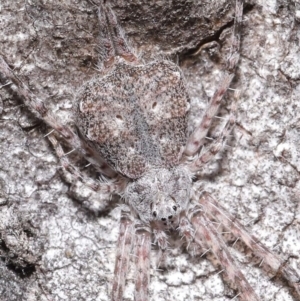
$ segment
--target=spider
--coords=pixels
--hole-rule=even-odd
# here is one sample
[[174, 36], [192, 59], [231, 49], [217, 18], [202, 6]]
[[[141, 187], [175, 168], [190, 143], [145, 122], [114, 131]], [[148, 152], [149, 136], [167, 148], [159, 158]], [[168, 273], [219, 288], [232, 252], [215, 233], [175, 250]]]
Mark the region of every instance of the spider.
[[242, 20], [243, 1], [237, 1], [232, 47], [224, 77], [209, 104], [201, 121], [191, 134], [187, 135], [187, 117], [189, 106], [189, 101], [180, 69], [174, 64], [165, 60], [144, 64], [131, 52], [121, 32], [115, 16], [109, 5], [104, 3], [99, 8], [99, 22], [102, 29], [100, 43], [105, 47], [102, 55], [105, 71], [103, 77], [94, 79], [83, 85], [77, 94], [78, 105], [76, 125], [79, 129], [78, 133], [55, 118], [47, 109], [13, 73], [2, 58], [0, 68], [3, 78], [15, 84], [18, 93], [29, 107], [75, 149], [94, 165], [103, 176], [103, 182], [94, 181], [85, 177], [71, 164], [55, 136], [51, 135], [49, 139], [62, 163], [65, 179], [75, 188], [78, 181], [100, 193], [115, 193], [120, 195], [127, 206], [122, 211], [112, 294], [112, 300], [122, 300], [131, 249], [133, 244], [136, 259], [135, 300], [148, 300], [151, 239], [151, 232], [155, 241], [163, 253], [167, 252], [168, 242], [167, 233], [177, 232], [185, 238], [188, 245], [195, 243], [204, 250], [211, 250], [219, 260], [230, 282], [238, 287], [238, 295], [241, 300], [258, 300], [257, 296], [235, 263], [217, 229], [211, 221], [216, 221], [221, 223], [244, 242], [267, 266], [282, 273], [299, 295], [299, 278], [293, 269], [284, 265], [279, 258], [271, 253], [252, 236], [208, 193], [204, 193], [198, 198], [192, 191], [193, 177], [222, 150], [235, 123], [234, 111], [230, 116], [218, 138], [211, 144], [206, 146], [205, 139], [223, 98], [232, 80], [239, 55], [239, 32]]

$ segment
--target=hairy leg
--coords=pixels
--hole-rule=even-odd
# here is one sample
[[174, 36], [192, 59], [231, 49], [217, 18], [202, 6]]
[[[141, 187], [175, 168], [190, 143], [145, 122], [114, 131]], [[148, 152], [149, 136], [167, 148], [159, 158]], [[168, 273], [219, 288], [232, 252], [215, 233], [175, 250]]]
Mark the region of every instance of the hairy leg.
[[150, 272], [150, 261], [151, 239], [151, 233], [149, 228], [144, 225], [140, 224], [136, 224], [135, 237], [135, 246], [134, 244], [135, 252], [135, 265], [136, 269], [135, 276], [135, 296], [134, 301], [149, 301], [149, 294]]
[[237, 237], [241, 238], [241, 239], [258, 257], [262, 258], [262, 262], [270, 267], [273, 271], [282, 273], [282, 274], [292, 287], [294, 287], [299, 297], [300, 297], [300, 277], [297, 273], [292, 267], [284, 265], [283, 261], [276, 255], [270, 252], [267, 247], [260, 243], [258, 239], [254, 236], [249, 234], [243, 225], [238, 221], [224, 208], [218, 204], [216, 200], [208, 193], [204, 193], [199, 202], [206, 209], [208, 213], [219, 221], [227, 228]]
[[229, 119], [226, 123], [221, 133], [217, 139], [212, 143], [209, 145], [208, 149], [205, 149], [202, 154], [201, 152], [199, 157], [194, 160], [189, 164], [189, 168], [192, 172], [196, 172], [198, 171], [215, 157], [219, 152], [223, 150], [227, 140], [232, 130], [235, 125], [235, 120], [236, 122], [235, 116], [232, 114]]
[[111, 34], [108, 26], [105, 8], [104, 9], [103, 4], [98, 6], [98, 17], [100, 29], [100, 51], [99, 55], [100, 57], [100, 61], [103, 62], [105, 68], [109, 67], [110, 66], [114, 63], [114, 59], [116, 55], [113, 43], [111, 39]]
[[250, 285], [236, 264], [234, 260], [230, 254], [226, 245], [221, 236], [214, 227], [211, 222], [201, 210], [197, 210], [192, 213], [191, 220], [193, 226], [196, 230], [194, 239], [198, 243], [202, 243], [204, 238], [208, 248], [212, 251], [219, 261], [232, 285], [236, 285], [239, 291], [238, 295], [242, 301], [259, 301], [259, 299]]
[[106, 183], [101, 183], [100, 181], [96, 181], [85, 176], [78, 170], [78, 168], [71, 164], [69, 160], [63, 150], [62, 146], [58, 142], [54, 135], [49, 135], [48, 138], [52, 145], [60, 161], [62, 168], [64, 178], [69, 184], [73, 185], [79, 180], [85, 185], [91, 189], [96, 192], [109, 193], [119, 193], [123, 191], [127, 183], [125, 179], [121, 177], [119, 180], [117, 176], [117, 178], [113, 180]]
[[154, 237], [154, 244], [157, 244], [159, 248], [159, 252], [157, 257], [156, 266], [159, 267], [165, 267], [166, 265], [167, 258], [168, 254], [168, 237], [166, 233], [166, 232], [161, 229], [152, 228], [152, 232]]
[[225, 74], [218, 88], [212, 97], [205, 112], [199, 125], [189, 137], [184, 151], [184, 155], [183, 160], [186, 157], [193, 156], [200, 150], [201, 146], [203, 146], [205, 138], [211, 126], [212, 121], [218, 110], [222, 101], [222, 99], [229, 87], [232, 81], [237, 64], [239, 59], [240, 39], [240, 31], [242, 22], [243, 8], [243, 0], [237, 0], [236, 4], [234, 26], [232, 37], [232, 44], [230, 54], [227, 60], [227, 64]]
[[115, 264], [113, 284], [112, 291], [112, 301], [122, 301], [124, 292], [125, 282], [129, 267], [130, 255], [132, 248], [133, 239], [135, 231], [134, 228], [134, 223], [131, 218], [130, 210], [121, 210], [121, 215], [119, 232], [119, 236], [117, 244], [116, 253], [116, 259]]
[[[113, 56], [112, 45], [114, 49], [114, 55], [123, 57], [126, 61], [131, 62], [137, 62], [138, 60], [137, 58], [131, 51], [118, 23], [117, 19], [109, 4], [101, 3], [99, 10], [99, 20], [100, 24], [104, 30], [101, 37], [101, 41], [107, 49], [107, 53], [106, 65], [111, 65], [114, 59]], [[108, 44], [108, 38], [110, 38], [110, 44]]]

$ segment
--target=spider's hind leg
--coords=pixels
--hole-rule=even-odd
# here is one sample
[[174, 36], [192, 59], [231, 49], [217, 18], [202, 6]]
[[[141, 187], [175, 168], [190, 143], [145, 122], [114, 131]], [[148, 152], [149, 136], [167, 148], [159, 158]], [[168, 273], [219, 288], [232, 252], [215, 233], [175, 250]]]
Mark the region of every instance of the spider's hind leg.
[[137, 62], [138, 60], [137, 58], [131, 51], [119, 25], [116, 17], [109, 4], [103, 3], [99, 5], [98, 15], [100, 27], [100, 46], [103, 51], [99, 54], [103, 57], [100, 58], [104, 61], [104, 66], [107, 67], [111, 66], [113, 64], [115, 56], [119, 56], [123, 57], [126, 61], [131, 62]]
[[98, 9], [98, 17], [100, 29], [99, 33], [100, 39], [100, 54], [99, 52], [100, 59], [104, 64], [105, 67], [108, 67], [112, 65], [114, 61], [114, 58], [116, 55], [113, 43], [110, 36], [110, 31], [108, 26], [106, 14], [103, 5], [100, 5]]

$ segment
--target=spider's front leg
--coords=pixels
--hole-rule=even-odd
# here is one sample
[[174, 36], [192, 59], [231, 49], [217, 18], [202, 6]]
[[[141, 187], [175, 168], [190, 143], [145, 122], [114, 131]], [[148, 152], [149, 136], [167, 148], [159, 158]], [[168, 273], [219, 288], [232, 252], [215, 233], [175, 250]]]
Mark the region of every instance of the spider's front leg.
[[123, 301], [123, 296], [126, 278], [128, 272], [130, 259], [130, 255], [132, 248], [133, 238], [134, 232], [134, 223], [130, 215], [130, 211], [128, 207], [128, 210], [122, 210], [121, 213], [119, 232], [119, 235], [117, 243], [115, 264], [114, 273], [113, 285], [112, 290], [112, 301]]
[[149, 294], [150, 272], [150, 261], [151, 239], [151, 235], [149, 227], [142, 224], [136, 224], [135, 237], [135, 266], [136, 270], [135, 277], [135, 301], [149, 301]]
[[121, 210], [121, 215], [119, 232], [119, 236], [117, 244], [115, 264], [112, 292], [112, 301], [122, 301], [124, 292], [126, 277], [128, 273], [132, 247], [134, 248], [133, 256], [134, 254], [135, 274], [135, 294], [134, 301], [149, 301], [150, 267], [151, 234], [148, 226], [137, 221], [133, 221], [129, 208]]
[[222, 237], [217, 231], [213, 225], [213, 224], [202, 211], [195, 209], [197, 210], [192, 211], [192, 215], [190, 219], [193, 226], [196, 229], [194, 238], [197, 243], [202, 244], [204, 239], [207, 246], [214, 254], [217, 258], [224, 269], [224, 271], [232, 285], [236, 285], [239, 291], [238, 295], [242, 301], [259, 301], [258, 297], [236, 264], [234, 260], [230, 254], [226, 245]]
[[295, 290], [299, 298], [300, 296], [300, 276], [292, 267], [287, 265], [276, 255], [271, 252], [267, 247], [260, 243], [258, 239], [254, 236], [249, 234], [245, 227], [238, 221], [209, 194], [208, 193], [204, 193], [199, 202], [206, 210], [208, 214], [215, 218], [234, 234], [234, 235], [242, 240], [257, 256], [261, 258], [263, 264], [268, 266], [276, 273], [280, 272], [283, 276]]

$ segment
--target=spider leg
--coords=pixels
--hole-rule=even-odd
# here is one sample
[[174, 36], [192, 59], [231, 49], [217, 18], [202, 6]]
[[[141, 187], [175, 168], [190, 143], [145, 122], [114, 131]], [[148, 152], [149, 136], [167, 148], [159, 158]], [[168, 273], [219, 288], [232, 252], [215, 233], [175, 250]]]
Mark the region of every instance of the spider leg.
[[122, 210], [121, 213], [120, 225], [119, 232], [119, 236], [117, 244], [116, 253], [116, 258], [115, 263], [113, 284], [112, 291], [112, 301], [123, 301], [123, 296], [125, 284], [126, 276], [128, 272], [130, 257], [130, 253], [132, 248], [134, 229], [134, 223], [130, 217], [130, 210]]
[[120, 181], [115, 180], [107, 183], [103, 183], [97, 182], [91, 179], [84, 176], [78, 169], [78, 168], [71, 164], [68, 159], [64, 152], [62, 147], [57, 140], [53, 135], [49, 135], [48, 138], [52, 145], [61, 163], [64, 179], [69, 183], [73, 185], [79, 178], [85, 185], [91, 189], [96, 192], [109, 193], [107, 194], [114, 193], [119, 193], [123, 191], [126, 185], [124, 178], [121, 178]]
[[299, 297], [300, 295], [300, 276], [292, 267], [285, 265], [279, 257], [269, 251], [267, 247], [260, 243], [258, 239], [254, 236], [249, 234], [243, 225], [238, 221], [224, 208], [208, 193], [204, 193], [200, 200], [200, 204], [201, 204], [206, 208], [207, 212], [218, 220], [227, 228], [237, 237], [240, 237], [243, 241], [257, 256], [262, 258], [264, 264], [268, 265], [273, 271], [282, 273], [283, 277], [287, 280], [292, 287], [294, 287]]
[[104, 66], [107, 67], [111, 66], [114, 62], [114, 58], [116, 54], [115, 51], [113, 43], [110, 36], [110, 31], [107, 22], [106, 14], [103, 5], [99, 5], [98, 12], [98, 17], [100, 28], [100, 43], [101, 47], [100, 48], [100, 59], [103, 63], [104, 61]]
[[73, 148], [81, 152], [84, 157], [94, 165], [97, 167], [100, 172], [107, 176], [112, 178], [117, 176], [117, 174], [106, 162], [91, 146], [82, 139], [81, 140], [78, 136], [69, 126], [65, 125], [55, 118], [40, 99], [33, 94], [30, 90], [14, 73], [7, 64], [4, 59], [0, 55], [0, 78], [2, 82], [9, 82], [13, 84], [13, 88], [16, 88], [15, 91], [18, 95], [37, 117], [43, 120], [51, 127], [59, 133], [69, 144]]
[[209, 104], [199, 125], [189, 137], [183, 154], [184, 154], [183, 161], [187, 157], [195, 155], [203, 145], [209, 129], [211, 128], [212, 121], [218, 110], [222, 101], [224, 95], [228, 89], [231, 83], [234, 76], [234, 72], [237, 65], [239, 59], [240, 39], [240, 30], [242, 21], [243, 9], [243, 0], [237, 0], [236, 3], [235, 14], [234, 27], [232, 37], [232, 44], [230, 54], [227, 60], [226, 72], [218, 88], [210, 100]]
[[[188, 244], [190, 244], [194, 239], [194, 230], [189, 221], [187, 217], [185, 215], [180, 217], [180, 220], [178, 229], [180, 234], [186, 238]], [[202, 247], [202, 244], [201, 245]]]
[[259, 299], [250, 285], [240, 270], [236, 265], [234, 260], [230, 254], [224, 241], [220, 234], [216, 230], [212, 225], [211, 221], [207, 218], [205, 214], [199, 210], [194, 210], [196, 211], [192, 212], [191, 221], [193, 226], [196, 230], [194, 238], [196, 242], [203, 243], [203, 236], [208, 248], [211, 249], [214, 254], [217, 258], [224, 269], [228, 278], [231, 283], [236, 285], [239, 289], [239, 295], [242, 301], [259, 301]]
[[151, 233], [149, 228], [141, 224], [137, 224], [135, 232], [135, 264], [136, 268], [135, 283], [135, 294], [134, 301], [149, 301], [149, 294], [150, 272], [150, 261], [151, 239]]
[[179, 232], [182, 237], [185, 238], [187, 244], [187, 248], [191, 253], [194, 257], [196, 254], [204, 254], [207, 252], [206, 243], [199, 240], [198, 239], [197, 244], [194, 239], [195, 231], [190, 222], [185, 214], [180, 217], [180, 220], [178, 230]]
[[228, 121], [226, 123], [221, 133], [214, 143], [212, 143], [199, 157], [194, 160], [189, 164], [189, 168], [192, 172], [196, 172], [198, 171], [205, 165], [215, 157], [219, 152], [223, 150], [227, 140], [235, 124], [236, 119], [235, 118], [234, 114], [232, 114]]
[[166, 233], [166, 232], [161, 229], [154, 228], [153, 227], [152, 232], [154, 236], [154, 243], [158, 243], [157, 244], [159, 248], [159, 253], [157, 257], [157, 262], [156, 260], [157, 267], [165, 267], [166, 265], [167, 258], [168, 252], [168, 237]]
[[[110, 6], [107, 4], [102, 4], [101, 6], [101, 10], [99, 10], [99, 18], [101, 26], [104, 22], [106, 23], [104, 27], [105, 29], [105, 33], [110, 33], [111, 40], [114, 48], [115, 55], [123, 57], [126, 61], [131, 62], [137, 62], [138, 60], [136, 56], [131, 52], [127, 42], [123, 34], [119, 25], [116, 17]], [[101, 11], [105, 13], [105, 17], [100, 15]], [[109, 46], [109, 51], [111, 47], [112, 46]]]

